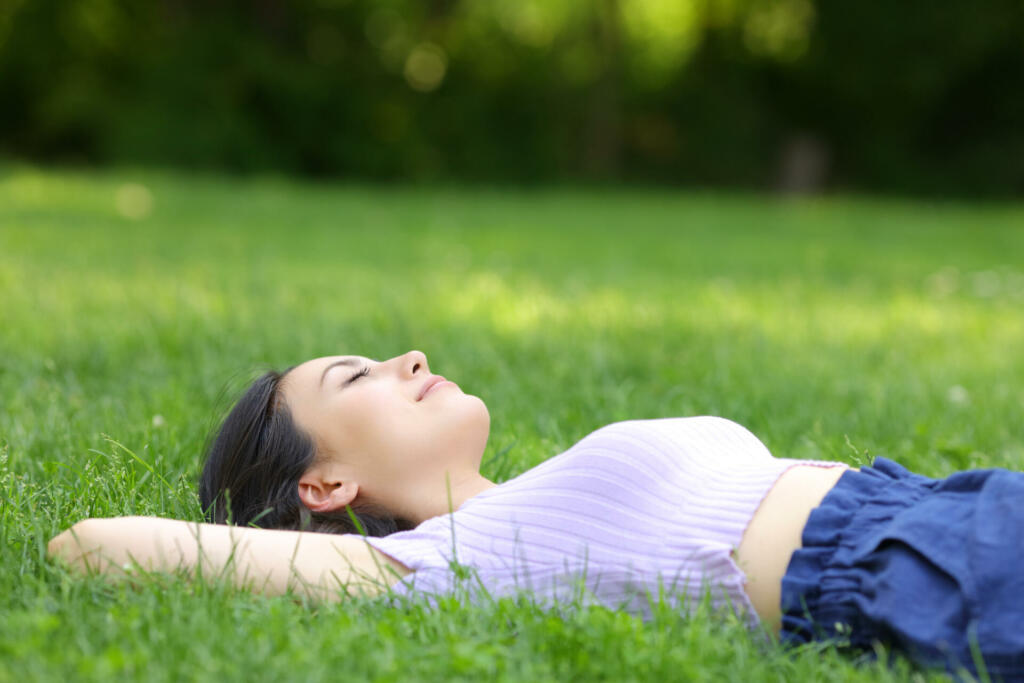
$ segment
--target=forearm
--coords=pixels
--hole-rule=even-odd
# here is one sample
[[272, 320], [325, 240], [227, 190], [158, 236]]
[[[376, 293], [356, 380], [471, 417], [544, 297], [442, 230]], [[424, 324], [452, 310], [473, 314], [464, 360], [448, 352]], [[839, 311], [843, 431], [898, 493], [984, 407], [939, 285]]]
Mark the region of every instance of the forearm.
[[182, 570], [205, 579], [224, 579], [244, 588], [268, 594], [281, 594], [289, 590], [323, 599], [337, 598], [347, 593], [374, 595], [392, 584], [409, 570], [374, 550], [358, 537], [201, 524], [150, 517], [125, 517], [121, 518], [84, 520], [53, 539], [49, 546], [50, 555], [59, 558], [80, 571], [122, 575], [136, 566], [147, 571], [168, 572]]

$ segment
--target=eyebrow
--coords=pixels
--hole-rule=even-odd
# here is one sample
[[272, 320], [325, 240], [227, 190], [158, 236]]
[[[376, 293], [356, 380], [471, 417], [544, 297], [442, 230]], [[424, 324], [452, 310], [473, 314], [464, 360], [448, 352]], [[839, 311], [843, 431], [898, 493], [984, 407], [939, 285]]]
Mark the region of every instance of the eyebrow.
[[356, 366], [361, 362], [357, 359], [353, 358], [346, 358], [334, 362], [327, 366], [322, 373], [319, 384], [322, 387], [325, 378], [328, 371], [337, 366]]

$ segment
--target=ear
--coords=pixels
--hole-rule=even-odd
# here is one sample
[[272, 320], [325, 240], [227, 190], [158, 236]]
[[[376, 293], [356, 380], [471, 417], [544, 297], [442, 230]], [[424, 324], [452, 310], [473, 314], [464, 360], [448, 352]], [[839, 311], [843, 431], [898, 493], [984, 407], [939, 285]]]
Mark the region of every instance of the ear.
[[358, 491], [358, 483], [350, 479], [342, 479], [335, 475], [331, 476], [316, 468], [311, 468], [300, 479], [298, 483], [298, 491], [301, 502], [313, 512], [329, 512], [341, 509], [350, 504], [355, 498]]

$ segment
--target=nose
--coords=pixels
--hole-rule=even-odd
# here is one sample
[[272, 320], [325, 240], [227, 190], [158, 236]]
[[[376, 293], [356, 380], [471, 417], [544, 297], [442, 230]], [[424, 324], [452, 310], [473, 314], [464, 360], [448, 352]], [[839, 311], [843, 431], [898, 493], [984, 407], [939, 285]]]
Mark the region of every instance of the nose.
[[411, 350], [399, 358], [399, 370], [403, 376], [409, 377], [413, 377], [430, 374], [429, 368], [425, 354], [418, 350]]

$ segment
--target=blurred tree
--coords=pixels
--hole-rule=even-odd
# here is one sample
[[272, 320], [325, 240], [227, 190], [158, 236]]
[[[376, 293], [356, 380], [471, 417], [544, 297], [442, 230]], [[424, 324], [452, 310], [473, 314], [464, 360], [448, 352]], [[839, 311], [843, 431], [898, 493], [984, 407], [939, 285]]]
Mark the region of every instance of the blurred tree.
[[533, 181], [586, 178], [809, 189], [832, 185], [902, 191], [1008, 194], [1024, 192], [1024, 7], [1019, 0], [988, 0], [982, 4], [821, 0], [293, 0], [1, 0], [0, 5], [0, 153], [34, 159], [104, 163], [129, 162], [386, 179], [440, 178]]

